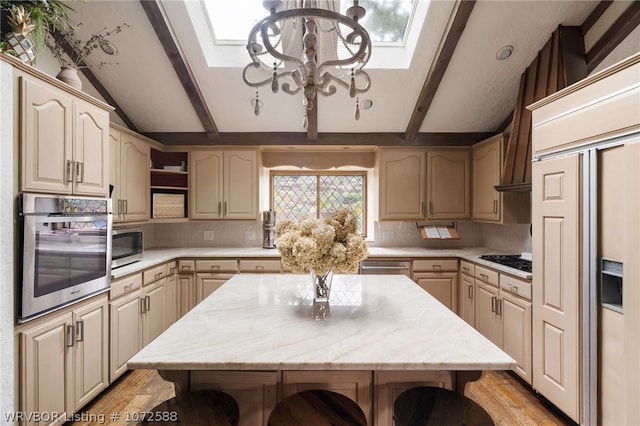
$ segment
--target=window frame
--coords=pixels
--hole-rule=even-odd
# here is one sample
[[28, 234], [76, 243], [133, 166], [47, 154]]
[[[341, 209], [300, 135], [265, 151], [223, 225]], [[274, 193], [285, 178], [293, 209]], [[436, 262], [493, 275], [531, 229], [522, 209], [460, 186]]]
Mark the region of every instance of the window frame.
[[[273, 197], [274, 195], [273, 180], [274, 175], [281, 176], [315, 176], [317, 182], [321, 176], [361, 176], [363, 180], [362, 186], [363, 190], [362, 211], [362, 234], [366, 239], [367, 235], [368, 209], [367, 210], [368, 202], [367, 170], [342, 170], [338, 171], [318, 170], [272, 170], [269, 171], [269, 208], [273, 210]], [[316, 206], [319, 206], [320, 196], [320, 185], [317, 185], [316, 192]], [[319, 218], [320, 210], [316, 208], [317, 212], [316, 218]]]

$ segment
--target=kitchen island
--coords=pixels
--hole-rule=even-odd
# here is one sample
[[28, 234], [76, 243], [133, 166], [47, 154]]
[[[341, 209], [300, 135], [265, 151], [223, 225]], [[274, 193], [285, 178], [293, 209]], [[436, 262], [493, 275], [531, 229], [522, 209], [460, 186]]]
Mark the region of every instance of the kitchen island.
[[128, 363], [129, 369], [157, 369], [165, 379], [176, 382], [176, 392], [203, 389], [220, 389], [232, 395], [240, 405], [241, 425], [263, 425], [278, 400], [301, 390], [313, 388], [330, 389], [346, 394], [360, 404], [371, 425], [390, 425], [393, 400], [402, 389], [425, 383], [462, 391], [466, 382], [479, 378], [482, 370], [507, 370], [515, 367], [515, 361], [407, 277], [390, 275], [335, 275], [329, 305], [314, 304], [310, 276], [283, 274], [244, 274], [235, 276], [134, 356]]

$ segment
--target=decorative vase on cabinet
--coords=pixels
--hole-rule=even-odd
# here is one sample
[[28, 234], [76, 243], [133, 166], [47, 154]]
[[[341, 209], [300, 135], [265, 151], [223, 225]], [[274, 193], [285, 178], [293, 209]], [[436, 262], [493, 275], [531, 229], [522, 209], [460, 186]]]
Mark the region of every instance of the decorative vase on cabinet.
[[56, 76], [57, 79], [64, 82], [72, 87], [76, 89], [81, 90], [82, 86], [82, 82], [79, 77], [77, 69], [69, 66], [62, 66], [60, 72]]

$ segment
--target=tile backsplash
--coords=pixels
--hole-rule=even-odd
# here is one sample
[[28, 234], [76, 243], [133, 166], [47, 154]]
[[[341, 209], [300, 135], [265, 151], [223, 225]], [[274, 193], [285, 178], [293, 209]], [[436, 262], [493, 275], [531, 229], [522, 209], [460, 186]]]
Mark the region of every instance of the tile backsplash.
[[[423, 240], [415, 222], [405, 221], [384, 221], [374, 223], [373, 230], [369, 230], [369, 237], [373, 236], [373, 241], [369, 242], [370, 246], [387, 247], [411, 247], [450, 248], [484, 246], [495, 250], [517, 254], [531, 251], [531, 238], [529, 232], [529, 225], [500, 225], [480, 223], [469, 221], [455, 221], [457, 231], [460, 236], [460, 240]], [[158, 247], [262, 247], [262, 221], [210, 221], [181, 223], [161, 223], [143, 225], [145, 236], [145, 248]]]

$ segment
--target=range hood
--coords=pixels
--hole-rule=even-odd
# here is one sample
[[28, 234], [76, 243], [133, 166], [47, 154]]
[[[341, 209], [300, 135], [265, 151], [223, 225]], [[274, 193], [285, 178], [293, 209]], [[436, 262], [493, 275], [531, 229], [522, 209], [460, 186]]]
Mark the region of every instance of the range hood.
[[580, 27], [559, 26], [531, 64], [522, 75], [515, 106], [511, 132], [508, 140], [500, 185], [495, 186], [496, 191], [531, 191], [531, 162], [532, 158], [531, 131], [532, 124], [531, 113], [527, 106], [580, 80], [587, 76], [586, 58], [583, 37]]

